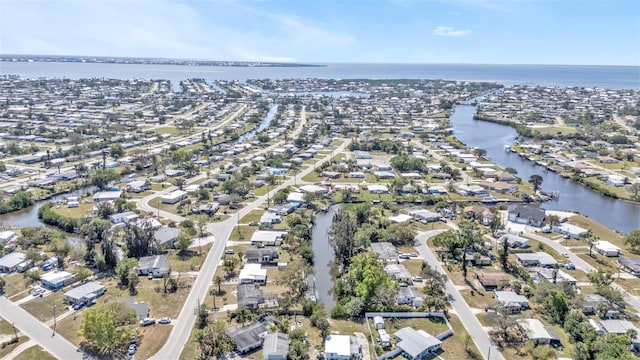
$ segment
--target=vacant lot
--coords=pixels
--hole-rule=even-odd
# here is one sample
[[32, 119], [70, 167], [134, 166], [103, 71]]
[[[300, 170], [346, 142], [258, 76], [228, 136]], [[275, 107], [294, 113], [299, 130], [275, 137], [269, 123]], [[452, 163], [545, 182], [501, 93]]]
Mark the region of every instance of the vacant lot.
[[56, 360], [56, 358], [47, 352], [41, 347], [37, 345], [30, 347], [23, 351], [16, 357], [13, 359], [18, 360], [35, 360], [33, 359], [42, 360]]

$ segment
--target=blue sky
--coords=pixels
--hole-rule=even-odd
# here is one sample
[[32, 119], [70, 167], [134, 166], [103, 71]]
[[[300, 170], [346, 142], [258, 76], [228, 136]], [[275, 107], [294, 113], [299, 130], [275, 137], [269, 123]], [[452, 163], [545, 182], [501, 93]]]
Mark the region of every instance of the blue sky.
[[364, 0], [212, 1], [94, 0], [0, 0], [0, 53], [186, 58], [220, 60], [321, 62], [551, 64], [640, 65], [640, 0], [404, 0], [370, 1]]

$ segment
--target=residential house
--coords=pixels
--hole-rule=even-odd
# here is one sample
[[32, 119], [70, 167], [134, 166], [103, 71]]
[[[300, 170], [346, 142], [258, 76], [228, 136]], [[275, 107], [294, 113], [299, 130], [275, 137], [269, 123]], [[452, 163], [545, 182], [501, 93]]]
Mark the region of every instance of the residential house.
[[598, 294], [589, 294], [584, 297], [582, 310], [584, 314], [591, 315], [597, 315], [603, 318], [612, 319], [616, 319], [620, 316], [620, 312], [616, 309], [612, 307], [610, 302], [605, 298]]
[[402, 354], [409, 360], [414, 360], [431, 359], [441, 349], [442, 341], [435, 337], [427, 333], [423, 330], [416, 330], [407, 326], [399, 330], [394, 334], [396, 338], [396, 347], [402, 350]]
[[508, 233], [501, 236], [498, 241], [501, 243], [505, 241], [507, 241], [510, 247], [513, 248], [528, 248], [529, 244], [528, 239], [525, 238], [514, 234], [510, 234]]
[[627, 320], [601, 320], [600, 324], [605, 332], [612, 334], [624, 335], [628, 334], [628, 331], [631, 330], [635, 331], [636, 336], [631, 340], [631, 347], [636, 351], [640, 350], [640, 330], [634, 324]]
[[250, 263], [244, 265], [240, 272], [239, 277], [241, 284], [252, 284], [256, 283], [262, 285], [266, 285], [267, 277], [267, 269], [263, 269], [260, 264], [248, 264]]
[[181, 231], [179, 228], [165, 227], [164, 226], [156, 230], [155, 230], [153, 235], [155, 240], [162, 246], [169, 247], [173, 247], [176, 240], [181, 233]]
[[551, 333], [542, 323], [539, 319], [527, 318], [525, 319], [517, 319], [516, 321], [517, 323], [525, 333], [528, 339], [532, 341], [534, 345], [541, 345], [545, 344], [557, 346], [561, 344], [560, 340], [555, 332]]
[[544, 279], [551, 283], [566, 283], [572, 285], [576, 285], [577, 281], [575, 278], [563, 271], [558, 269], [544, 268], [540, 268], [536, 271], [539, 278]]
[[496, 301], [504, 307], [507, 312], [514, 313], [518, 313], [523, 310], [529, 308], [529, 302], [527, 298], [512, 291], [495, 291], [495, 297]]
[[398, 263], [398, 254], [396, 248], [392, 243], [388, 242], [372, 242], [371, 247], [374, 252], [379, 255], [379, 258], [386, 262]]
[[423, 304], [424, 298], [424, 294], [419, 290], [415, 287], [411, 286], [406, 286], [404, 287], [399, 287], [396, 293], [395, 297], [397, 305], [409, 305], [416, 308]]
[[281, 222], [281, 216], [274, 212], [267, 211], [262, 214], [262, 215], [259, 222], [259, 225], [264, 228], [268, 228], [272, 227], [273, 224], [277, 224]]
[[582, 228], [578, 226], [567, 223], [560, 223], [552, 226], [552, 230], [557, 233], [567, 235], [572, 238], [577, 239], [582, 239], [582, 235], [587, 232], [587, 229]]
[[245, 306], [253, 310], [257, 310], [260, 304], [264, 304], [264, 296], [262, 290], [256, 287], [255, 284], [240, 284], [237, 288], [237, 293], [236, 297], [238, 306]]
[[65, 286], [70, 284], [76, 276], [66, 271], [56, 270], [42, 274], [40, 277], [43, 287], [55, 291], [60, 289]]
[[114, 201], [117, 199], [122, 197], [122, 191], [117, 190], [119, 191], [104, 191], [96, 192], [93, 196], [93, 202], [97, 203], [99, 202], [110, 201]]
[[135, 311], [136, 317], [139, 321], [143, 320], [149, 317], [150, 312], [150, 308], [148, 303], [141, 302], [137, 302], [132, 298], [122, 298], [121, 300], [129, 307]]
[[246, 250], [245, 258], [247, 263], [257, 263], [268, 264], [273, 262], [277, 262], [278, 258], [278, 253], [277, 249], [269, 248], [259, 248], [251, 247]]
[[264, 338], [263, 349], [263, 360], [287, 360], [289, 345], [289, 339], [288, 335], [280, 332], [276, 332], [268, 335]]
[[25, 254], [17, 252], [13, 252], [6, 255], [0, 259], [0, 272], [10, 273], [16, 270], [19, 264], [25, 261]]
[[251, 239], [251, 245], [261, 247], [268, 246], [280, 246], [285, 237], [286, 233], [285, 231], [275, 231], [259, 230], [254, 232]]
[[154, 255], [150, 256], [141, 257], [138, 261], [138, 265], [137, 269], [138, 275], [148, 275], [150, 274], [154, 277], [158, 278], [170, 275], [171, 268], [168, 260], [166, 255]]
[[622, 268], [630, 273], [635, 276], [640, 276], [640, 258], [633, 258], [627, 257], [621, 256], [623, 257], [619, 257], [618, 262], [622, 267]]
[[368, 184], [367, 186], [367, 190], [372, 194], [385, 194], [389, 192], [389, 191], [386, 185], [380, 184]]
[[100, 296], [106, 292], [106, 287], [99, 282], [93, 281], [94, 282], [89, 282], [67, 291], [64, 295], [65, 300], [72, 304], [85, 303], [89, 300]]
[[247, 353], [262, 346], [263, 340], [268, 334], [267, 328], [260, 322], [256, 322], [241, 328], [231, 328], [227, 330], [227, 335], [233, 339], [236, 346], [236, 350], [241, 354]]
[[604, 256], [611, 257], [615, 257], [619, 256], [621, 252], [620, 248], [607, 241], [602, 240], [598, 240], [600, 241], [595, 242], [594, 247], [595, 250], [599, 253]]
[[524, 266], [534, 266], [551, 267], [555, 267], [558, 263], [551, 255], [545, 252], [536, 252], [532, 253], [516, 253], [516, 259]]
[[118, 213], [110, 215], [109, 214], [109, 219], [112, 223], [117, 224], [124, 224], [138, 219], [138, 214], [132, 211], [125, 211], [127, 212]]
[[482, 285], [485, 290], [490, 291], [501, 289], [508, 284], [508, 278], [506, 274], [502, 273], [493, 273], [481, 271], [475, 271], [474, 274], [479, 283]]
[[392, 263], [393, 264], [387, 264], [384, 268], [385, 272], [389, 275], [395, 278], [396, 280], [410, 282], [411, 276], [410, 272], [408, 271], [404, 265], [400, 264], [396, 264]]
[[357, 337], [346, 335], [339, 335], [331, 334], [325, 340], [324, 352], [326, 360], [362, 360], [362, 354], [361, 345]]
[[537, 207], [525, 205], [510, 205], [508, 208], [508, 220], [515, 223], [528, 225], [536, 227], [542, 227], [544, 223], [545, 217], [545, 210]]
[[426, 210], [414, 210], [407, 213], [415, 219], [422, 222], [435, 222], [440, 220], [441, 216], [440, 214]]
[[4, 231], [0, 231], [0, 242], [2, 242], [6, 244], [11, 244], [17, 240], [18, 236], [14, 231], [6, 230]]
[[176, 190], [172, 192], [161, 196], [161, 202], [164, 204], [175, 204], [187, 198], [188, 194], [187, 192], [180, 190]]

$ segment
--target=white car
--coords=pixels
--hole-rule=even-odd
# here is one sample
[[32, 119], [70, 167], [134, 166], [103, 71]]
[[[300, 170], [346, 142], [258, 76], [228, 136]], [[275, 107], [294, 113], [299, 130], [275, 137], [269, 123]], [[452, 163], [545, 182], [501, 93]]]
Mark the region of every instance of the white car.
[[566, 257], [564, 258], [569, 258], [569, 254], [565, 252], [565, 253], [562, 254], [562, 256]]

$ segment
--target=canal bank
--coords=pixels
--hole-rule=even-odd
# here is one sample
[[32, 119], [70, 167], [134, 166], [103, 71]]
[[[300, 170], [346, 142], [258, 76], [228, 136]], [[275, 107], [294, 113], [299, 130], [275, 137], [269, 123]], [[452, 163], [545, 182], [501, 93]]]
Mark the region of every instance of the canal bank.
[[621, 233], [626, 234], [635, 229], [640, 229], [640, 204], [617, 200], [605, 197], [575, 182], [532, 162], [504, 150], [505, 145], [511, 145], [518, 136], [517, 131], [510, 126], [473, 119], [476, 112], [475, 106], [462, 104], [456, 106], [450, 117], [450, 121], [457, 139], [472, 148], [481, 148], [487, 151], [487, 157], [496, 164], [504, 168], [511, 167], [517, 170], [519, 177], [526, 180], [532, 175], [536, 174], [543, 177], [542, 188], [548, 191], [556, 191], [561, 194], [558, 200], [545, 203], [542, 207], [549, 210], [562, 210], [577, 211], [604, 225]]
[[315, 288], [315, 295], [318, 302], [323, 304], [328, 313], [335, 307], [336, 302], [331, 293], [334, 283], [334, 279], [332, 275], [332, 263], [335, 258], [335, 253], [329, 242], [329, 234], [334, 214], [338, 212], [343, 204], [335, 204], [327, 208], [327, 212], [318, 212], [315, 216], [315, 221], [312, 233], [312, 247], [314, 254], [314, 284], [310, 284]]

